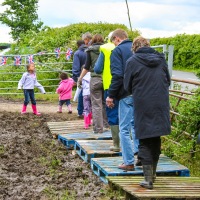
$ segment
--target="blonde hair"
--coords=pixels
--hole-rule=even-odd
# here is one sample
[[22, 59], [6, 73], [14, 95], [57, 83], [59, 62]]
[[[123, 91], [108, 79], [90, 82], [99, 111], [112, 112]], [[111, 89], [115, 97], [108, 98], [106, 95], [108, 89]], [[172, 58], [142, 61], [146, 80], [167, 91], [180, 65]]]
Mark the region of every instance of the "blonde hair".
[[136, 52], [139, 48], [144, 47], [150, 47], [150, 42], [145, 38], [141, 36], [136, 37], [133, 41], [132, 47], [132, 51]]

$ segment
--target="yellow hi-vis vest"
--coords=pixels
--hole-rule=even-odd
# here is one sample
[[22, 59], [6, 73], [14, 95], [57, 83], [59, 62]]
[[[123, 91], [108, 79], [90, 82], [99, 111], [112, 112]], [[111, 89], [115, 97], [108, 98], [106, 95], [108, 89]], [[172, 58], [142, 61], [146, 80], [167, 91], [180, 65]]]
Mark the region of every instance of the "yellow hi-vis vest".
[[106, 91], [109, 87], [111, 83], [112, 75], [111, 77], [110, 62], [110, 58], [112, 50], [116, 47], [115, 46], [113, 43], [109, 42], [105, 44], [100, 46], [100, 53], [101, 51], [104, 55], [104, 67], [102, 76], [103, 82], [104, 91], [105, 89]]

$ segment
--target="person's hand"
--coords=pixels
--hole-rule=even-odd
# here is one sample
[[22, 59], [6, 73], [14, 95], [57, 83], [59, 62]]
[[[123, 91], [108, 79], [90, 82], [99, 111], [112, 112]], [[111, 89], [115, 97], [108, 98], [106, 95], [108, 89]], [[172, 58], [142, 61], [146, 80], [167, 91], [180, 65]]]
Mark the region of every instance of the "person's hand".
[[113, 99], [109, 97], [106, 98], [106, 103], [107, 107], [112, 108], [114, 107]]
[[78, 88], [82, 88], [82, 79], [80, 78], [78, 78], [77, 84]]

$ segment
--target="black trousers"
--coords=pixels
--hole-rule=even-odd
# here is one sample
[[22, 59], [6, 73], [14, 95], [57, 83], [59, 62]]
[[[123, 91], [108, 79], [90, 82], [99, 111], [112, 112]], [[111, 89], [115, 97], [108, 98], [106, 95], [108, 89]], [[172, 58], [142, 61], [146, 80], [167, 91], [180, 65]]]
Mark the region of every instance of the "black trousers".
[[153, 137], [155, 138], [151, 138], [141, 139], [139, 141], [139, 148], [138, 157], [141, 161], [143, 166], [144, 165], [151, 165], [159, 160], [159, 157], [161, 153], [161, 138], [159, 137]]

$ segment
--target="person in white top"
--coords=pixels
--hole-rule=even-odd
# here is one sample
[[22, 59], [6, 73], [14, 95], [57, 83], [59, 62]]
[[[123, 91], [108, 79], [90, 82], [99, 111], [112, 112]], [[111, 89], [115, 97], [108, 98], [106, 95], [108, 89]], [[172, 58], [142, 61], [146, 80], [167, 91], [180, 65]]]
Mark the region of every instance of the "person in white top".
[[18, 89], [23, 89], [24, 95], [24, 102], [22, 107], [21, 114], [25, 114], [26, 112], [27, 106], [29, 102], [29, 100], [31, 100], [32, 106], [33, 114], [37, 115], [41, 115], [42, 114], [38, 112], [36, 107], [36, 103], [34, 93], [34, 87], [35, 87], [39, 88], [40, 92], [44, 94], [46, 93], [43, 86], [37, 81], [35, 70], [35, 66], [32, 62], [32, 64], [27, 65], [27, 72], [24, 73], [18, 84]]
[[90, 94], [90, 81], [91, 77], [90, 72], [86, 72], [88, 73], [83, 77], [82, 81], [83, 97], [83, 102], [84, 108], [83, 112], [84, 116], [84, 128], [87, 129], [89, 129], [87, 128], [91, 125], [92, 115], [92, 108]]

